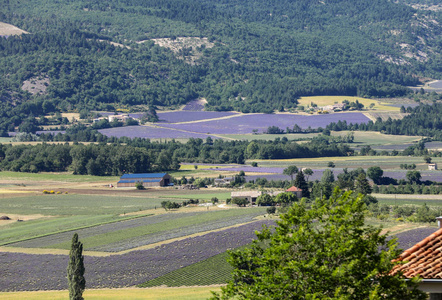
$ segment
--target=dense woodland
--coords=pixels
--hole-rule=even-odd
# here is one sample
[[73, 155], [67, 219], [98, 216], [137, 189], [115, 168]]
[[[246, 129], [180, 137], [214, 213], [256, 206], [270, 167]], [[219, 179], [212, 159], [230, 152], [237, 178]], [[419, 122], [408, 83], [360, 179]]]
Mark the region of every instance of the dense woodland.
[[[99, 109], [132, 108], [136, 105], [178, 106], [201, 96], [208, 100], [208, 110], [237, 110], [245, 112], [267, 112], [296, 106], [298, 97], [309, 95], [351, 95], [383, 97], [404, 95], [408, 92], [405, 86], [419, 84], [418, 77], [441, 77], [442, 33], [439, 25], [442, 21], [440, 12], [417, 10], [401, 2], [395, 3], [385, 0], [294, 1], [180, 0], [83, 1], [57, 0], [5, 0], [0, 7], [0, 20], [20, 27], [31, 34], [0, 38], [0, 93], [1, 101], [0, 130], [3, 134], [12, 127], [20, 125], [24, 121], [47, 113]], [[179, 37], [207, 37], [214, 47], [184, 47], [177, 53], [154, 44], [152, 38], [169, 38], [173, 40]], [[40, 78], [48, 78], [46, 93], [34, 96], [20, 89], [24, 81]], [[199, 57], [190, 65], [185, 59], [193, 54]], [[120, 42], [124, 47], [114, 46], [109, 42]], [[407, 44], [405, 51], [399, 44]]]

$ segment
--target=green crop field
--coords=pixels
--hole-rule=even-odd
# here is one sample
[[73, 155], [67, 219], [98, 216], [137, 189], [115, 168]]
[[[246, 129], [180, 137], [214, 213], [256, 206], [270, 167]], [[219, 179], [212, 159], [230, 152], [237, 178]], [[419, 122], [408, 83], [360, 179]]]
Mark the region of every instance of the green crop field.
[[12, 140], [12, 138], [8, 137], [0, 137], [0, 143], [10, 143]]
[[[383, 134], [378, 132], [353, 131], [354, 139], [354, 143], [349, 146], [369, 145], [373, 146], [374, 145], [387, 145], [394, 144], [394, 145], [414, 142], [419, 141], [421, 137], [414, 136], [392, 135]], [[351, 131], [339, 131], [337, 132], [332, 132], [331, 135], [334, 136], [343, 136], [348, 135]]]
[[220, 284], [224, 284], [232, 278], [231, 273], [234, 269], [227, 261], [228, 253], [224, 252], [208, 259], [191, 265], [177, 270], [139, 285], [139, 287], [147, 287], [166, 286], [170, 287], [191, 286], [202, 286]]
[[42, 194], [40, 195], [24, 196], [22, 197], [0, 198], [0, 212], [4, 213], [29, 215], [30, 214], [39, 214], [55, 216], [56, 215], [98, 215], [121, 214], [150, 209], [161, 208], [161, 202], [166, 200], [154, 197], [150, 198], [147, 193], [145, 197], [136, 196], [132, 197], [119, 195], [114, 196], [104, 195], [57, 194]]
[[78, 216], [54, 217], [37, 219], [24, 222], [15, 222], [2, 227], [0, 238], [0, 246], [9, 243], [45, 235], [52, 234], [69, 230], [73, 230], [81, 228], [85, 228], [129, 219], [138, 217], [140, 216], [131, 216], [121, 217], [114, 215], [80, 215]]
[[13, 180], [27, 182], [44, 181], [67, 182], [115, 182], [119, 180], [119, 177], [115, 176], [103, 176], [81, 175], [74, 175], [71, 173], [30, 173], [18, 172], [4, 171], [0, 173], [0, 180]]
[[373, 195], [378, 199], [380, 204], [395, 205], [413, 205], [420, 206], [425, 203], [429, 206], [438, 207], [442, 207], [442, 197], [439, 195], [404, 195], [378, 194]]

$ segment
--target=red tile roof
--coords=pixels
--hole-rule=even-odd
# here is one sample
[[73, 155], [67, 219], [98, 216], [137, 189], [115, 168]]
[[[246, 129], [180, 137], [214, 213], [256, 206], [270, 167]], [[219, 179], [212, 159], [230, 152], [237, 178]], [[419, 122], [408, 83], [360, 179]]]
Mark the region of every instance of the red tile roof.
[[393, 273], [402, 272], [406, 278], [410, 278], [418, 276], [423, 279], [442, 279], [442, 229], [440, 229], [412, 247], [403, 252], [396, 261], [402, 261], [406, 263], [398, 265], [393, 269]]
[[285, 191], [287, 192], [302, 192], [302, 189], [297, 188], [296, 186], [294, 186], [290, 187], [290, 188]]

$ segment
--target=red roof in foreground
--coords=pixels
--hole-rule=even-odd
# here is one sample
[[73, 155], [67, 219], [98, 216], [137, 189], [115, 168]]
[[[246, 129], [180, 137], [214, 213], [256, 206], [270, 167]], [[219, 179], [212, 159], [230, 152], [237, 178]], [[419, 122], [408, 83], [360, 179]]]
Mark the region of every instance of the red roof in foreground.
[[285, 191], [287, 192], [302, 192], [302, 189], [297, 188], [296, 186], [294, 186], [290, 187], [290, 188]]
[[393, 269], [393, 275], [399, 271], [403, 273], [405, 277], [410, 278], [418, 276], [423, 279], [442, 279], [442, 229], [440, 229], [412, 247], [403, 252], [396, 261], [402, 261], [406, 263], [398, 265]]

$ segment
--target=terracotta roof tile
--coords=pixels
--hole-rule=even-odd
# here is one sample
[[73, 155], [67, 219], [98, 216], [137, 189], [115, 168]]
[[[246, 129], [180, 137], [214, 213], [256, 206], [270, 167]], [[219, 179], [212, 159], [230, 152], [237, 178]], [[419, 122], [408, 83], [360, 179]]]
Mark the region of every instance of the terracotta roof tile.
[[287, 192], [302, 192], [302, 189], [299, 188], [295, 186], [294, 186], [290, 187], [290, 188], [285, 191]]
[[405, 277], [410, 278], [418, 275], [423, 279], [442, 279], [442, 229], [438, 230], [412, 247], [404, 251], [395, 261], [402, 261], [403, 263], [394, 267], [392, 273], [395, 274], [401, 271]]

